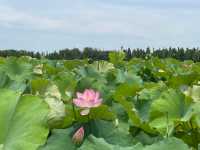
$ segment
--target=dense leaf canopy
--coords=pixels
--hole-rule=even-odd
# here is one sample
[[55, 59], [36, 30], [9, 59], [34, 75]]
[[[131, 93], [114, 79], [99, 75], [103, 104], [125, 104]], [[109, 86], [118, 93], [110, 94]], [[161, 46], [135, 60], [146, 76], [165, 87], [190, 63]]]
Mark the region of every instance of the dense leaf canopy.
[[[91, 62], [86, 59], [82, 60], [59, 60], [37, 59], [26, 57], [14, 58], [16, 57], [0, 58], [0, 150], [96, 150], [157, 150], [161, 149], [166, 150], [181, 150], [196, 149], [199, 147], [200, 137], [200, 65], [191, 61], [185, 61], [181, 62], [174, 59], [160, 59], [155, 57], [151, 57], [146, 59], [131, 59], [127, 61], [123, 52], [113, 52], [109, 54], [110, 61], [95, 61]], [[73, 103], [73, 99], [87, 89], [92, 89], [99, 92], [102, 100], [102, 105], [95, 107], [91, 107], [88, 115], [81, 115], [82, 108], [80, 108]], [[84, 134], [81, 138], [81, 142], [77, 144], [72, 138], [80, 128], [84, 128]]]

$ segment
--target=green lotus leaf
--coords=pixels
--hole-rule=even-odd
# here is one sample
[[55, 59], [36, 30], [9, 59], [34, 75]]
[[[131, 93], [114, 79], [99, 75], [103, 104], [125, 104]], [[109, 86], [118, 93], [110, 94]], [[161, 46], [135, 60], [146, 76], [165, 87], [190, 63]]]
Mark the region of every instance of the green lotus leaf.
[[132, 146], [134, 143], [134, 139], [129, 132], [129, 124], [126, 123], [121, 121], [122, 120], [112, 121], [114, 122], [100, 120], [96, 120], [91, 123], [90, 127], [92, 131], [92, 133], [95, 137], [104, 138], [104, 140], [110, 144], [118, 145], [123, 146]]
[[96, 108], [91, 108], [90, 111], [89, 116], [85, 115], [87, 116], [84, 116], [80, 115], [80, 110], [81, 112], [80, 108], [77, 112], [76, 110], [76, 117], [77, 121], [82, 122], [88, 122], [88, 118], [90, 120], [97, 120], [97, 119], [110, 121], [114, 120], [116, 116], [115, 115], [110, 108], [106, 105], [102, 105]]
[[26, 81], [26, 80], [31, 78], [32, 76], [33, 71], [32, 64], [28, 63], [24, 61], [21, 61], [16, 58], [8, 58], [6, 61], [6, 62], [3, 66], [2, 70], [10, 77], [10, 79], [18, 81]]
[[45, 101], [48, 105], [50, 109], [50, 111], [48, 115], [48, 121], [50, 126], [52, 127], [56, 127], [60, 125], [60, 123], [61, 125], [66, 114], [65, 107], [65, 105], [61, 99], [61, 95], [59, 91], [57, 86], [53, 84], [51, 85], [50, 85], [46, 88], [46, 92], [44, 94], [44, 99]]
[[196, 127], [200, 128], [200, 101], [197, 102], [193, 103], [188, 107], [188, 108], [185, 114], [182, 118], [181, 120], [184, 121], [184, 122], [192, 120], [191, 121], [193, 122], [194, 126], [198, 126]]
[[53, 80], [53, 81], [57, 86], [61, 94], [63, 101], [66, 102], [71, 100], [73, 95], [75, 92], [76, 87], [77, 83], [77, 81], [75, 77], [72, 73], [68, 72], [59, 72], [61, 73], [57, 74]]
[[121, 51], [122, 52], [110, 52], [109, 55], [109, 61], [114, 64], [116, 65], [117, 64], [122, 63], [125, 58], [125, 53]]
[[95, 61], [91, 66], [95, 68], [98, 72], [104, 73], [112, 69], [114, 69], [114, 65], [111, 63], [104, 61]]
[[189, 88], [185, 91], [184, 90], [184, 94], [187, 96], [190, 96], [195, 102], [200, 101], [200, 86], [196, 85], [193, 85], [193, 86]]
[[72, 128], [68, 128], [66, 129], [56, 129], [52, 130], [51, 136], [50, 136], [45, 145], [40, 147], [39, 150], [76, 150], [76, 146], [75, 145], [72, 141], [72, 132], [73, 132]]
[[49, 110], [47, 105], [43, 100], [38, 97], [29, 95], [22, 96], [18, 93], [11, 90], [5, 89], [0, 89], [0, 129], [1, 127], [0, 136], [0, 143], [2, 150], [37, 150], [37, 148], [41, 145], [45, 143], [48, 133], [47, 122], [46, 118]]
[[169, 89], [165, 91], [158, 97], [160, 98], [155, 99], [152, 104], [150, 110], [150, 126], [159, 130], [162, 134], [166, 134], [166, 132], [168, 132], [167, 134], [171, 131], [172, 131], [174, 123], [176, 120], [180, 120], [184, 114], [185, 112], [185, 104], [184, 95], [177, 91], [172, 89]]
[[189, 150], [189, 148], [185, 143], [180, 140], [176, 138], [174, 138], [164, 139], [164, 140], [154, 144], [148, 146], [144, 146], [141, 144], [136, 144], [135, 146], [123, 147], [117, 145], [113, 145], [108, 143], [102, 138], [97, 138], [93, 136], [89, 136], [87, 140], [85, 140], [84, 144], [77, 150], [103, 150], [101, 149], [106, 150], [161, 150], [159, 149], [166, 150]]

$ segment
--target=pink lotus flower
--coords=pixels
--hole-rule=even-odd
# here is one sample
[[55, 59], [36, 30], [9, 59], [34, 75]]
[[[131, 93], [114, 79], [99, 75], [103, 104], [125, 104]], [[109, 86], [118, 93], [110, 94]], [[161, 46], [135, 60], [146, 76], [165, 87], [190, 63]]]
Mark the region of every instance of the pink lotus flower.
[[78, 129], [75, 133], [72, 138], [72, 141], [77, 144], [79, 144], [83, 141], [84, 135], [84, 128], [82, 127]]
[[81, 111], [81, 115], [85, 115], [89, 114], [90, 110], [90, 108], [92, 108], [100, 106], [102, 102], [102, 99], [100, 98], [100, 94], [99, 92], [95, 92], [95, 91], [91, 89], [87, 89], [82, 93], [77, 92], [77, 98], [75, 99], [73, 99], [73, 103], [78, 107], [82, 108], [83, 110]]

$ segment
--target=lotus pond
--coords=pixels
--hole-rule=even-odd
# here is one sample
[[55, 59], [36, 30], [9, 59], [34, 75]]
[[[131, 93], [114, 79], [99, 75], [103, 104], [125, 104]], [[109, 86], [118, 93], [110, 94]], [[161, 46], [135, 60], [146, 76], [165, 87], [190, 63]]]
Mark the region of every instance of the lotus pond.
[[123, 54], [119, 53], [110, 53], [110, 61], [105, 61], [71, 60], [53, 60], [41, 59], [39, 60], [27, 57], [14, 58], [16, 57], [0, 58], [0, 150], [161, 150], [181, 150], [198, 149], [200, 141], [200, 63], [194, 63], [190, 61], [181, 62], [174, 59], [160, 59], [156, 58], [138, 59], [132, 59], [129, 61], [124, 61]]

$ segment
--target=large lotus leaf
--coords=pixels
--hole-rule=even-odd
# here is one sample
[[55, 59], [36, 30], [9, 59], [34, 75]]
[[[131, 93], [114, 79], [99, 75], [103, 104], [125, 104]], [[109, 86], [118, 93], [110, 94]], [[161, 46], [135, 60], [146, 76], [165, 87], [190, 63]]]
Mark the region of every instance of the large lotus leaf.
[[95, 69], [95, 68], [90, 65], [87, 66], [84, 66], [77, 68], [74, 70], [78, 77], [81, 78], [88, 77], [95, 78], [95, 79], [100, 77], [103, 75]]
[[43, 94], [47, 91], [46, 90], [50, 83], [50, 81], [46, 79], [40, 78], [36, 78], [38, 79], [35, 79], [31, 81], [31, 90], [32, 94], [36, 94], [45, 95]]
[[50, 111], [47, 118], [48, 118], [48, 122], [51, 127], [59, 127], [62, 123], [64, 119], [66, 114], [65, 110], [65, 106], [63, 102], [62, 101], [57, 99], [53, 97], [47, 97], [46, 96], [45, 101], [48, 105], [50, 109]]
[[43, 66], [43, 70], [41, 71], [43, 71], [43, 75], [44, 75], [48, 78], [52, 77], [53, 76], [62, 71], [63, 71], [63, 68], [61, 68], [55, 67], [55, 63], [57, 63], [52, 61], [51, 64], [49, 61], [48, 64], [44, 64]]
[[200, 70], [200, 62], [197, 62], [193, 64], [192, 69], [194, 72], [199, 74]]
[[17, 58], [13, 59], [15, 58], [9, 58], [3, 66], [3, 68], [2, 68], [4, 72], [6, 72], [7, 75], [13, 80], [21, 81], [25, 81], [26, 79], [30, 79], [33, 71], [32, 69], [32, 65], [26, 62], [18, 60]]
[[116, 102], [122, 105], [124, 110], [126, 111], [128, 115], [130, 120], [132, 121], [134, 125], [139, 126], [141, 122], [141, 121], [138, 114], [137, 110], [135, 109], [135, 105], [131, 102], [127, 101], [123, 96], [119, 95], [115, 95], [114, 99], [115, 99]]
[[189, 148], [185, 143], [180, 140], [176, 138], [174, 138], [164, 139], [164, 140], [154, 144], [148, 146], [144, 146], [141, 144], [136, 144], [135, 146], [123, 147], [117, 145], [113, 145], [108, 143], [102, 138], [97, 138], [93, 136], [89, 136], [87, 140], [84, 143], [79, 149], [80, 150], [115, 150], [162, 150], [189, 150]]
[[85, 78], [81, 78], [81, 79], [77, 84], [77, 89], [75, 90], [80, 91], [84, 91], [86, 89], [92, 88], [91, 87], [95, 81], [95, 79], [93, 78], [87, 77], [83, 77]]
[[102, 105], [96, 108], [91, 108], [90, 111], [89, 116], [85, 115], [87, 116], [84, 116], [80, 115], [80, 108], [77, 112], [76, 110], [76, 116], [75, 116], [77, 120], [77, 121], [82, 122], [88, 122], [88, 118], [90, 120], [96, 119], [94, 120], [98, 119], [110, 121], [115, 119], [116, 116], [115, 115], [110, 108], [106, 105]]
[[134, 144], [134, 140], [132, 136], [130, 135], [129, 130], [129, 124], [127, 123], [122, 122], [118, 120], [114, 122], [98, 120], [94, 120], [96, 121], [92, 121], [90, 127], [94, 136], [104, 138], [106, 142], [110, 143], [108, 144], [113, 144], [123, 146], [130, 146]]
[[33, 72], [34, 73], [38, 75], [42, 75], [43, 73], [43, 64], [39, 64], [35, 66], [34, 65]]
[[[134, 125], [139, 126], [140, 124], [140, 119], [138, 113], [134, 104], [132, 101], [133, 98], [140, 89], [140, 87], [136, 84], [137, 85], [133, 84], [123, 83], [125, 84], [122, 84], [117, 87], [113, 97], [116, 102], [123, 106], [123, 108], [127, 113], [129, 117], [129, 118], [133, 123]], [[128, 100], [128, 98], [131, 98], [131, 100]]]
[[165, 62], [166, 66], [165, 68], [171, 72], [178, 73], [178, 72], [182, 72], [182, 68], [181, 70], [180, 65], [181, 62], [175, 59], [171, 58], [167, 58], [166, 60], [165, 58], [164, 64]]
[[200, 86], [198, 85], [193, 85], [192, 87], [188, 88], [189, 89], [184, 92], [184, 93], [186, 96], [190, 96], [195, 102], [200, 101]]
[[[129, 119], [134, 126], [142, 128], [146, 131], [151, 132], [151, 133], [154, 132], [148, 125], [148, 124], [142, 122], [142, 121], [139, 115], [138, 110], [137, 110], [135, 105], [132, 100], [133, 100], [133, 98], [136, 94], [137, 90], [138, 92], [140, 88], [137, 86], [130, 86], [126, 84], [122, 84], [117, 88], [113, 98], [114, 98], [115, 101], [121, 105], [127, 114], [129, 118]], [[130, 100], [127, 99], [131, 98], [130, 99]]]
[[126, 112], [123, 108], [123, 106], [118, 103], [112, 102], [112, 109], [115, 113], [117, 117], [117, 119], [123, 121], [123, 122], [127, 122], [128, 120], [128, 116]]
[[159, 97], [164, 90], [166, 90], [166, 87], [164, 85], [160, 84], [156, 84], [155, 86], [154, 84], [152, 88], [152, 86], [145, 88], [138, 93], [138, 97], [136, 101], [134, 102], [137, 110], [139, 114], [141, 119], [144, 121], [149, 121], [150, 113], [149, 115], [151, 104], [152, 106], [153, 101]]
[[6, 74], [5, 72], [0, 71], [0, 88], [2, 88], [6, 85], [9, 80], [9, 78]]
[[200, 128], [196, 126], [196, 123], [192, 120], [185, 122], [180, 122], [176, 128], [176, 132], [175, 130], [174, 135], [175, 136], [182, 140], [190, 146], [194, 148], [198, 149], [198, 145], [200, 142]]
[[75, 115], [74, 117], [75, 114], [73, 110], [73, 106], [71, 105], [66, 105], [66, 111], [65, 109], [66, 113], [66, 114], [61, 125], [58, 127], [63, 128], [65, 128], [71, 126], [75, 120]]
[[4, 64], [6, 59], [7, 58], [1, 57], [0, 58], [0, 65]]
[[145, 146], [144, 149], [141, 150], [187, 150], [191, 149], [181, 140], [173, 137], [171, 138], [167, 138], [159, 142], [153, 144], [149, 146]]
[[35, 79], [34, 81], [33, 79], [31, 83], [32, 87], [32, 93], [35, 94], [40, 94], [44, 99], [44, 100], [48, 105], [50, 109], [50, 111], [48, 115], [48, 121], [50, 126], [52, 127], [56, 127], [62, 124], [64, 118], [66, 114], [65, 109], [65, 105], [61, 99], [61, 95], [59, 90], [57, 86], [56, 85], [51, 83], [49, 80], [43, 79]]
[[133, 72], [138, 73], [144, 65], [145, 63], [145, 61], [141, 59], [137, 58], [133, 58], [128, 62], [127, 66], [128, 70], [132, 70]]
[[24, 91], [26, 87], [26, 83], [23, 81], [15, 81], [10, 79], [6, 74], [7, 73], [1, 72], [0, 73], [0, 88], [5, 88], [14, 90], [20, 92], [24, 92]]
[[162, 69], [158, 68], [160, 69], [154, 70], [153, 74], [157, 77], [162, 77], [166, 79], [168, 79], [170, 75], [170, 73], [163, 69]]
[[74, 94], [77, 82], [77, 81], [73, 74], [68, 72], [60, 72], [53, 80], [59, 89], [60, 92], [63, 100], [66, 101], [68, 101], [72, 99], [73, 94]]
[[164, 85], [160, 84], [153, 85], [149, 84], [145, 86], [147, 87], [145, 88], [138, 93], [138, 99], [142, 100], [146, 100], [153, 101], [153, 100], [158, 98], [161, 94], [161, 91], [162, 93], [164, 89], [165, 91], [166, 87]]
[[193, 103], [188, 107], [188, 109], [185, 114], [181, 120], [187, 122], [185, 121], [189, 121], [191, 120], [195, 127], [196, 125], [199, 129], [200, 127], [200, 101]]
[[115, 117], [115, 115], [107, 105], [102, 105], [96, 108], [91, 109], [91, 112], [90, 117], [94, 119], [98, 119], [107, 120], [109, 121], [114, 119]]
[[0, 144], [2, 148], [2, 150], [35, 150], [41, 145], [45, 143], [48, 133], [48, 129], [46, 123], [46, 117], [48, 113], [48, 107], [44, 101], [38, 97], [29, 95], [27, 95], [20, 97], [20, 94], [17, 93], [13, 91], [5, 89], [1, 89], [0, 92], [0, 129], [1, 127], [0, 136]]
[[143, 83], [142, 79], [138, 76], [132, 72], [128, 72], [118, 69], [116, 71], [116, 83], [125, 83], [125, 82], [129, 84], [133, 84], [142, 85]]
[[154, 67], [157, 67], [161, 69], [165, 69], [166, 65], [163, 59], [160, 59], [156, 57], [152, 57], [150, 60], [150, 62], [152, 62]]
[[47, 64], [54, 67], [56, 66], [57, 60], [52, 60], [44, 58], [42, 59], [40, 59], [39, 62], [41, 62], [43, 64]]
[[117, 99], [121, 97], [125, 97], [124, 98], [132, 96], [133, 98], [140, 89], [140, 88], [141, 87], [136, 84], [132, 84], [124, 83], [122, 84], [117, 87], [114, 95], [115, 99]]
[[143, 144], [146, 145], [150, 145], [159, 141], [163, 139], [163, 137], [161, 135], [157, 134], [149, 134], [138, 128], [134, 129], [136, 128], [132, 127], [131, 126], [130, 131], [133, 135], [133, 140], [134, 138], [135, 143], [139, 143], [138, 142]]
[[160, 97], [155, 100], [154, 101], [151, 106], [150, 111], [150, 125], [154, 128], [158, 129], [162, 134], [167, 134], [165, 133], [170, 131], [167, 129], [173, 129], [173, 124], [175, 120], [179, 120], [184, 115], [185, 111], [185, 103], [184, 96], [179, 92], [173, 89], [168, 89], [161, 94]]
[[48, 105], [50, 109], [50, 111], [48, 115], [48, 122], [51, 127], [59, 127], [60, 123], [61, 125], [66, 114], [65, 107], [65, 105], [61, 99], [61, 95], [59, 91], [57, 86], [53, 84], [53, 85], [48, 86], [45, 93], [44, 94], [44, 99], [45, 101]]
[[101, 79], [96, 79], [92, 84], [90, 87], [90, 88], [95, 89], [95, 90], [100, 92], [100, 97], [103, 99], [104, 103], [108, 103], [112, 102], [110, 100], [115, 89], [109, 84], [108, 83], [106, 79], [104, 78], [99, 78]]
[[92, 68], [93, 67], [98, 71], [102, 73], [104, 73], [112, 69], [114, 69], [114, 65], [111, 63], [104, 61], [96, 61], [92, 64]]
[[116, 65], [117, 64], [122, 63], [125, 58], [125, 53], [122, 51], [118, 52], [110, 52], [109, 55], [109, 61], [112, 63]]
[[65, 60], [64, 63], [65, 68], [69, 69], [70, 70], [71, 70], [78, 67], [83, 66], [83, 65], [88, 64], [88, 60], [86, 59], [84, 60]]
[[90, 150], [103, 150], [101, 149], [106, 150], [113, 150], [113, 148], [114, 146], [108, 143], [102, 138], [97, 138], [93, 136], [89, 136], [87, 140], [84, 141], [84, 144], [77, 150], [87, 150], [85, 149]]
[[168, 71], [170, 70], [166, 69], [166, 65], [164, 61], [165, 60], [162, 60], [158, 58], [151, 58], [150, 62], [148, 63], [152, 64], [152, 72], [155, 77], [158, 77], [164, 79], [168, 79], [171, 75], [172, 73]]
[[72, 141], [72, 132], [73, 132], [71, 128], [66, 128], [68, 129], [56, 129], [52, 130], [52, 131], [51, 135], [47, 141], [47, 143], [43, 146], [38, 149], [40, 150], [76, 150], [76, 146], [75, 145]]
[[12, 90], [23, 93], [25, 90], [27, 86], [28, 85], [24, 82], [16, 81], [9, 80], [9, 81], [3, 88], [11, 89]]
[[182, 85], [189, 85], [193, 82], [198, 78], [198, 75], [194, 74], [190, 74], [186, 73], [188, 74], [173, 75], [168, 81], [168, 85], [175, 88], [179, 87], [178, 88]]
[[[78, 82], [76, 87], [76, 91], [80, 91], [81, 92], [85, 90], [86, 89], [93, 89], [100, 92], [101, 94], [101, 99], [102, 97], [104, 101], [109, 100], [108, 97], [113, 93], [111, 93], [112, 91], [110, 89], [110, 87], [107, 83], [106, 79], [102, 77], [98, 78], [85, 77], [83, 78]], [[111, 92], [107, 92], [108, 91], [109, 91]]]
[[61, 100], [61, 95], [58, 88], [55, 84], [51, 84], [53, 85], [49, 85], [46, 90], [44, 94], [46, 98], [47, 97], [53, 97], [57, 99], [57, 100]]
[[[140, 128], [149, 133], [150, 133], [154, 134], [156, 131], [150, 127], [148, 123], [146, 122], [142, 122], [142, 119], [141, 119], [137, 110], [133, 102], [127, 100], [125, 96], [118, 93], [119, 94], [114, 95], [114, 97], [115, 101], [121, 105], [122, 105], [123, 109], [124, 109], [128, 116], [130, 121], [131, 121], [132, 125]], [[128, 93], [130, 94], [129, 91]], [[134, 92], [133, 93], [134, 95]]]

